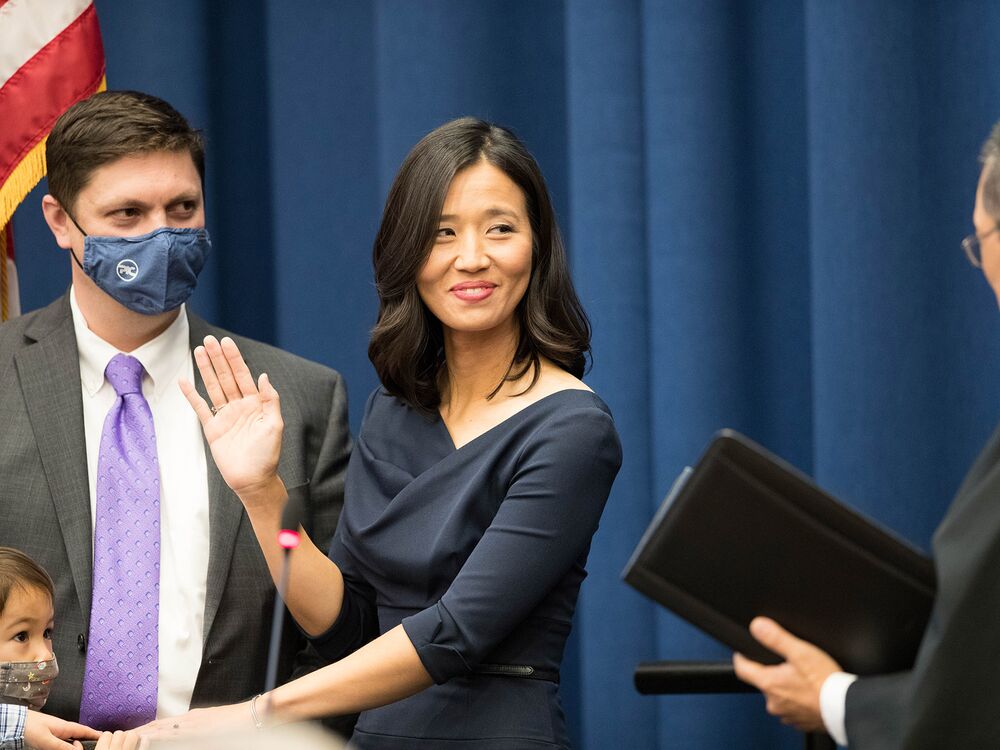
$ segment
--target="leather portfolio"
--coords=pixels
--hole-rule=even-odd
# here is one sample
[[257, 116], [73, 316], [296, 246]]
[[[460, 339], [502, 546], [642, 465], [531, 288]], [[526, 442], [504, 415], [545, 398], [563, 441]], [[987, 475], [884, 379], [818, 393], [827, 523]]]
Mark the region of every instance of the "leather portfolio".
[[931, 611], [935, 590], [933, 563], [917, 549], [821, 490], [806, 476], [739, 433], [725, 429], [717, 433], [693, 469], [686, 469], [667, 496], [632, 556], [622, 576], [632, 586], [733, 649], [770, 665], [782, 660], [751, 637], [747, 625], [757, 614], [771, 617], [798, 636], [823, 648], [847, 671], [864, 675], [899, 671], [912, 665]]

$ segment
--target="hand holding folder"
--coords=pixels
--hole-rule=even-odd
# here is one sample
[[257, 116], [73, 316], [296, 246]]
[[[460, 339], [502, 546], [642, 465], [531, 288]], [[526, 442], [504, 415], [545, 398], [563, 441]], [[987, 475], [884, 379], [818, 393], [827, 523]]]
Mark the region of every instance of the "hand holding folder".
[[913, 547], [828, 495], [804, 475], [738, 433], [728, 430], [719, 432], [691, 472], [682, 475], [656, 515], [625, 569], [624, 578], [628, 583], [735, 650], [768, 665], [783, 660], [752, 637], [747, 627], [758, 614], [770, 617], [796, 636], [820, 647], [848, 671], [864, 675], [898, 671], [912, 666], [932, 606], [935, 588], [932, 562]]

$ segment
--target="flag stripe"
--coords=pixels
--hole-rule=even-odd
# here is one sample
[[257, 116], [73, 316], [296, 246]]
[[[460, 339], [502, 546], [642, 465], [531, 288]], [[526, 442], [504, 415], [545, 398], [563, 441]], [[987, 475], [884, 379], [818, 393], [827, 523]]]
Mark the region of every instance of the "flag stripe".
[[0, 259], [0, 261], [6, 265], [6, 320], [21, 315], [21, 308], [19, 294], [19, 285], [16, 267], [12, 259]]
[[10, 287], [9, 270], [11, 266], [8, 261], [8, 256], [12, 255], [13, 249], [11, 225], [0, 228], [0, 322], [5, 321], [10, 317]]
[[20, 160], [45, 137], [57, 118], [71, 105], [97, 90], [104, 75], [104, 58], [96, 12], [91, 4], [70, 26], [41, 50], [0, 89], [0, 122], [4, 123], [0, 136], [0, 184], [4, 183]]
[[0, 0], [0, 87], [10, 79], [16, 71], [74, 21], [91, 4], [91, 0], [64, 0], [60, 3], [49, 0]]

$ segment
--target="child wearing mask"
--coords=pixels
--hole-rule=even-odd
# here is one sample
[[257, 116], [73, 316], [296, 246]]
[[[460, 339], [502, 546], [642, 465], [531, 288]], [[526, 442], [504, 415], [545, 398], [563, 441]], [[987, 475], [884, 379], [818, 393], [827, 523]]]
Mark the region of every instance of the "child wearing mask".
[[15, 703], [37, 710], [44, 706], [48, 696], [51, 681], [59, 673], [51, 642], [54, 615], [53, 606], [54, 585], [47, 573], [28, 556], [12, 548], [0, 547], [0, 703]]
[[53, 584], [48, 574], [29, 557], [12, 548], [0, 547], [0, 705], [0, 714], [0, 748], [17, 747], [16, 743], [23, 735], [26, 714], [22, 707], [38, 710], [45, 705], [52, 679], [59, 673], [51, 642], [53, 623]]

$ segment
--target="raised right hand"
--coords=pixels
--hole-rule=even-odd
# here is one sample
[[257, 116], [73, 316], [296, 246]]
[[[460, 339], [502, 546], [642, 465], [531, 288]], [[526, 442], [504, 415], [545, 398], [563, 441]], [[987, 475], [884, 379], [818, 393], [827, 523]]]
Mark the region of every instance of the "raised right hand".
[[205, 338], [204, 345], [193, 350], [195, 359], [213, 407], [199, 395], [192, 384], [182, 379], [179, 386], [199, 418], [216, 464], [226, 483], [244, 500], [275, 481], [280, 451], [283, 427], [278, 394], [264, 373], [256, 384], [234, 341], [226, 336], [221, 342], [210, 336]]

